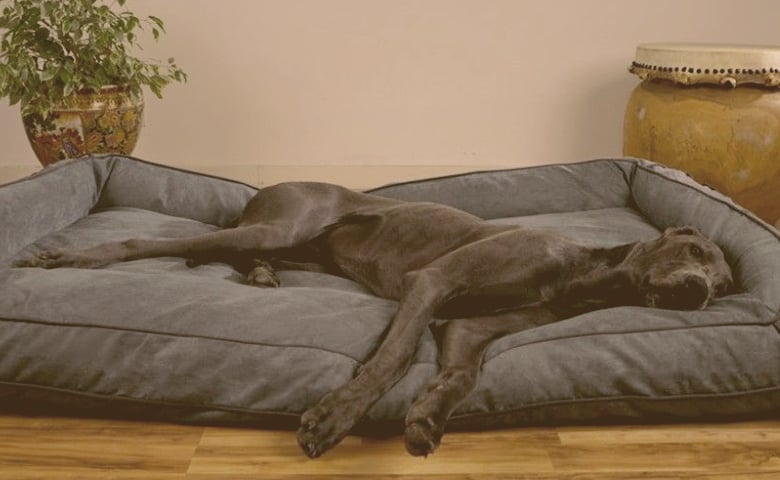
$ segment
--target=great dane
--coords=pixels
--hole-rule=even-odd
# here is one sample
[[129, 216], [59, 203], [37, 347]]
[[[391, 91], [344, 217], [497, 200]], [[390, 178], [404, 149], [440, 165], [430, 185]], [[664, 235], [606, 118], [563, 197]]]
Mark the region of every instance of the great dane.
[[98, 268], [114, 262], [171, 255], [186, 258], [190, 266], [210, 262], [227, 262], [245, 275], [249, 284], [270, 287], [279, 285], [273, 268], [314, 269], [338, 274], [360, 283], [380, 297], [397, 300], [399, 306], [379, 346], [349, 382], [324, 397], [302, 415], [297, 440], [306, 455], [316, 457], [340, 442], [377, 399], [404, 375], [411, 362], [422, 334], [435, 317], [445, 321], [437, 330], [439, 373], [408, 411], [405, 421], [405, 444], [411, 455], [429, 455], [440, 443], [446, 421], [464, 397], [474, 389], [484, 352], [491, 341], [511, 333], [564, 319], [593, 310], [626, 305], [688, 310], [704, 308], [712, 298], [726, 293], [732, 282], [731, 271], [720, 249], [691, 226], [668, 228], [658, 239], [606, 248], [590, 248], [551, 231], [493, 224], [468, 213], [440, 204], [394, 200], [323, 183], [287, 183], [261, 189], [247, 204], [237, 226], [196, 237], [173, 239], [136, 239], [102, 244], [82, 250], [43, 251], [16, 266]]

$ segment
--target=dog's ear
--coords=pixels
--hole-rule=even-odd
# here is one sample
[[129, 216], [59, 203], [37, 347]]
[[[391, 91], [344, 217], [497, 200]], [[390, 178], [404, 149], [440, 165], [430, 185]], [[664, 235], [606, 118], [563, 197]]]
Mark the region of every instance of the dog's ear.
[[670, 227], [665, 230], [664, 233], [665, 236], [674, 235], [690, 235], [703, 236], [701, 232], [697, 228], [693, 226], [683, 226], [681, 227]]

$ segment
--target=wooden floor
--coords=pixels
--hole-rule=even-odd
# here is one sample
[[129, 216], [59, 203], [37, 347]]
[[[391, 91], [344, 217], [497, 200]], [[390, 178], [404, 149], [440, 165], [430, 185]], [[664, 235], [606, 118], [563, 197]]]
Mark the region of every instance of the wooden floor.
[[173, 480], [314, 479], [319, 478], [390, 479], [432, 478], [447, 479], [615, 480], [619, 479], [780, 480], [780, 420], [716, 424], [697, 424], [660, 426], [531, 428], [471, 433], [454, 433], [447, 435], [441, 448], [427, 459], [408, 457], [400, 438], [378, 439], [349, 437], [334, 450], [315, 460], [306, 459], [298, 449], [293, 432], [184, 426], [144, 422], [12, 416], [0, 416], [0, 479], [104, 479]]

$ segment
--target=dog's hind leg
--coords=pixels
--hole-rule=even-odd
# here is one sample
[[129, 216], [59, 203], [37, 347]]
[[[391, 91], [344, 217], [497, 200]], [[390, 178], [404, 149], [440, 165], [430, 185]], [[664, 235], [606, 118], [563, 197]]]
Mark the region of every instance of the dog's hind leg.
[[528, 308], [485, 317], [478, 317], [450, 320], [444, 326], [440, 341], [439, 361], [440, 372], [411, 407], [406, 416], [405, 443], [408, 453], [418, 456], [426, 456], [434, 451], [440, 443], [447, 419], [464, 398], [475, 388], [484, 353], [488, 346], [492, 341], [505, 335], [548, 323], [558, 320], [549, 310], [539, 308]]
[[97, 268], [113, 263], [146, 258], [172, 256], [193, 259], [192, 265], [203, 263], [200, 259], [216, 258], [224, 256], [226, 251], [238, 255], [246, 254], [251, 257], [251, 252], [271, 251], [289, 247], [314, 237], [320, 230], [314, 230], [307, 236], [308, 231], [291, 232], [287, 225], [259, 224], [221, 230], [198, 236], [172, 239], [133, 239], [122, 241], [105, 243], [81, 250], [45, 250], [29, 259], [19, 261], [14, 264], [18, 267], [30, 267], [53, 268], [65, 267], [86, 268]]
[[52, 268], [62, 267], [97, 268], [116, 262], [162, 256], [176, 256], [192, 259], [191, 264], [207, 263], [211, 259], [230, 259], [237, 253], [241, 255], [248, 252], [269, 251], [293, 247], [308, 241], [325, 232], [360, 202], [383, 204], [391, 201], [359, 194], [333, 185], [309, 183], [288, 183], [265, 188], [259, 191], [247, 204], [237, 227], [218, 231], [195, 237], [171, 239], [134, 239], [117, 242], [111, 242], [80, 250], [55, 250], [43, 251], [31, 258], [16, 262], [14, 266]]

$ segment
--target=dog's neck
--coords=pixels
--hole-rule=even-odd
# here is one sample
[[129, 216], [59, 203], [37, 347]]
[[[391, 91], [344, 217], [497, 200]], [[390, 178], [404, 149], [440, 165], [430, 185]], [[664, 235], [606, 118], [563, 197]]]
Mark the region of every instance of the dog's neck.
[[595, 248], [585, 250], [581, 260], [573, 265], [567, 282], [562, 285], [548, 305], [560, 318], [566, 318], [595, 310], [626, 305], [640, 305], [642, 298], [638, 286], [639, 282], [627, 264], [640, 247], [641, 243], [629, 243], [610, 248]]

